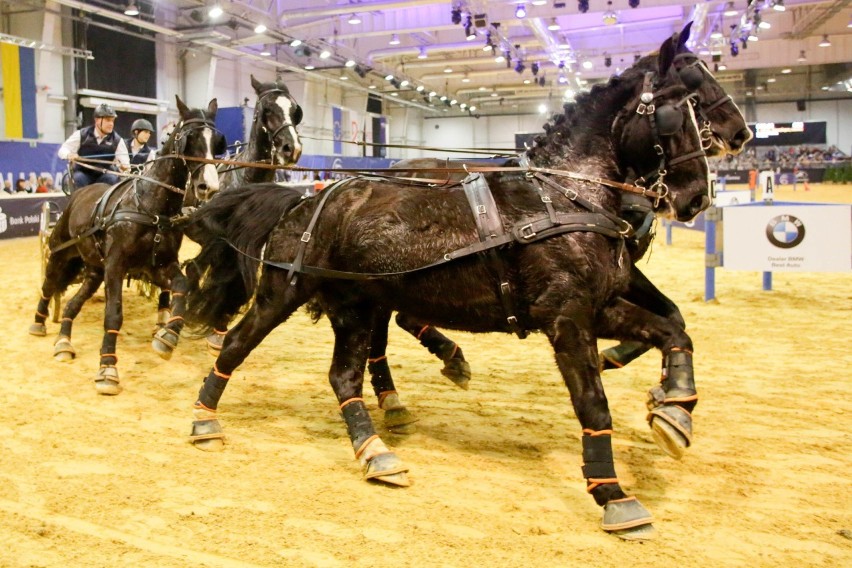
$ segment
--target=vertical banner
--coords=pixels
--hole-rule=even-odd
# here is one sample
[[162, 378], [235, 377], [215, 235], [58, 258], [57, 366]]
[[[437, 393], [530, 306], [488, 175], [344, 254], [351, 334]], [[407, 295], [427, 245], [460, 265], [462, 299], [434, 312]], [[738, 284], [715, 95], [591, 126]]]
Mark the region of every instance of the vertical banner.
[[372, 129], [373, 157], [385, 158], [387, 154], [387, 148], [383, 145], [387, 143], [386, 122], [386, 117], [372, 117]]
[[336, 106], [332, 106], [333, 136], [333, 154], [338, 155], [342, 155], [342, 109]]
[[26, 138], [37, 139], [38, 135], [36, 108], [35, 55], [34, 49], [0, 42], [0, 67], [2, 71], [3, 103], [5, 118], [5, 134], [7, 138], [14, 139]]

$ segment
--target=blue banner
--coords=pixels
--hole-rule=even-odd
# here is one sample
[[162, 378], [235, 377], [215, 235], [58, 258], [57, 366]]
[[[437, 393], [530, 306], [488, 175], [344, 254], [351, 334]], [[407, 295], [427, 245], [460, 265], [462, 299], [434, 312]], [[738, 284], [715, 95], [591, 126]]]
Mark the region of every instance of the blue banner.
[[341, 108], [332, 105], [333, 133], [333, 152], [336, 156], [342, 154], [342, 112]]
[[56, 190], [60, 187], [62, 177], [67, 173], [67, 162], [58, 158], [57, 154], [60, 144], [4, 141], [0, 143], [0, 174], [4, 182], [8, 181], [13, 188], [17, 179], [26, 179], [31, 185], [40, 176], [50, 177]]

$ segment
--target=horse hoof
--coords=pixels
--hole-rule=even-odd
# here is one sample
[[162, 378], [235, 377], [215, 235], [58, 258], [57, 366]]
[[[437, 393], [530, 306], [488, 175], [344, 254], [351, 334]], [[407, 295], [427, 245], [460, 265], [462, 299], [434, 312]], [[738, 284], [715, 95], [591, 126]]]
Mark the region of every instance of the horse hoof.
[[217, 358], [222, 349], [225, 335], [214, 332], [207, 336], [206, 340], [208, 353]]
[[98, 372], [94, 381], [98, 394], [111, 396], [119, 394], [121, 392], [122, 388], [119, 383], [118, 373], [116, 368], [113, 366], [108, 366], [106, 367], [101, 367]]
[[604, 531], [612, 533], [627, 540], [636, 540], [653, 538], [655, 533], [652, 524], [653, 518], [649, 511], [634, 497], [626, 497], [626, 498], [610, 501], [604, 505], [604, 511], [601, 526]]
[[64, 336], [60, 336], [55, 343], [53, 356], [56, 361], [63, 362], [68, 362], [74, 359], [76, 355], [75, 350], [72, 345], [69, 338]]
[[380, 482], [394, 486], [405, 487], [409, 487], [411, 483], [407, 476], [409, 468], [403, 464], [402, 460], [392, 452], [386, 452], [373, 456], [367, 463], [365, 471], [365, 478], [369, 481]]
[[197, 448], [203, 451], [214, 452], [221, 451], [224, 447], [224, 434], [221, 426], [217, 418], [210, 418], [193, 421], [191, 433], [189, 439], [192, 444]]
[[646, 524], [635, 528], [618, 531], [612, 531], [612, 534], [624, 540], [633, 541], [639, 541], [652, 540], [656, 538], [656, 531], [652, 524]]
[[46, 325], [43, 323], [32, 323], [28, 330], [29, 334], [34, 336], [43, 337], [47, 335]]
[[152, 347], [159, 356], [166, 360], [170, 359], [177, 345], [179, 337], [177, 333], [167, 328], [163, 328], [154, 335], [152, 342]]
[[459, 387], [465, 390], [469, 390], [469, 383], [472, 375], [470, 366], [467, 361], [459, 359], [450, 359], [445, 361], [445, 365], [441, 371], [441, 373]]
[[416, 432], [416, 428], [415, 423], [418, 419], [404, 407], [400, 407], [386, 410], [384, 414], [384, 425], [387, 430], [396, 434], [412, 434]]
[[692, 430], [692, 422], [691, 415], [681, 407], [676, 405], [664, 405], [656, 408], [649, 413], [649, 421], [653, 437], [655, 441], [667, 455], [677, 460], [681, 460], [687, 447], [691, 446]]
[[223, 439], [219, 438], [212, 439], [200, 440], [192, 442], [195, 447], [200, 450], [208, 452], [219, 452], [223, 451], [224, 447], [224, 443]]

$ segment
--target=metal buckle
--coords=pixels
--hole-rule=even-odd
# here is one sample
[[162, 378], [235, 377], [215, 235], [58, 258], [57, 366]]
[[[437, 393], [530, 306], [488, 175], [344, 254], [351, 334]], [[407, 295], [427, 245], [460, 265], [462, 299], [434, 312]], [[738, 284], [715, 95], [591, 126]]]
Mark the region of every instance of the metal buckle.
[[659, 144], [655, 144], [653, 147], [658, 156], [663, 156], [664, 154], [664, 149]]
[[516, 316], [510, 316], [508, 317], [507, 318], [507, 322], [510, 326], [514, 327], [518, 325]]
[[521, 238], [528, 239], [535, 237], [536, 233], [532, 228], [533, 225], [529, 224], [524, 226], [519, 229], [519, 234]]
[[153, 238], [154, 243], [160, 243], [162, 239], [162, 235], [160, 233], [156, 233], [158, 234], [155, 234], [154, 239]]
[[578, 195], [577, 191], [570, 188], [563, 188], [564, 190], [564, 194], [569, 200], [573, 201], [577, 199]]
[[484, 205], [477, 205], [476, 209], [478, 214], [484, 215], [485, 213], [486, 215], [486, 209]]
[[640, 103], [637, 108], [636, 113], [640, 115], [642, 115], [646, 113], [647, 105], [644, 103]]
[[510, 293], [511, 292], [510, 287], [508, 282], [503, 282], [501, 283], [500, 284], [500, 288], [501, 294], [506, 295]]
[[306, 231], [307, 232], [304, 232], [300, 240], [304, 243], [310, 242], [309, 241], [311, 237], [311, 233]]
[[552, 200], [549, 195], [542, 195], [541, 197], [541, 201], [545, 203], [552, 203]]

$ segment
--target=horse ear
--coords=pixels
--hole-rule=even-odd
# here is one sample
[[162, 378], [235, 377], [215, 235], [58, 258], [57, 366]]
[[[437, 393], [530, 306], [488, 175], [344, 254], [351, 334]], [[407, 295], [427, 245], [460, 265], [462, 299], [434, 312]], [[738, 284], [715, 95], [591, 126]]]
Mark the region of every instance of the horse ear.
[[260, 93], [263, 84], [256, 80], [254, 76], [252, 75], [250, 76], [251, 80], [251, 84], [257, 95], [258, 94]]
[[678, 40], [678, 34], [674, 34], [672, 37], [664, 41], [659, 50], [658, 67], [659, 76], [662, 77], [666, 75], [673, 61], [674, 57], [677, 52], [676, 47]]
[[215, 117], [216, 113], [217, 113], [218, 107], [217, 99], [213, 98], [210, 102], [207, 109], [207, 114], [211, 116], [211, 117]]
[[180, 99], [179, 95], [175, 95], [178, 110], [182, 118], [186, 118], [189, 113], [189, 109], [185, 103]]
[[686, 24], [682, 30], [679, 35], [677, 47], [675, 51], [679, 53], [684, 49], [688, 40], [690, 36], [691, 28], [693, 24], [693, 21], [691, 21]]

